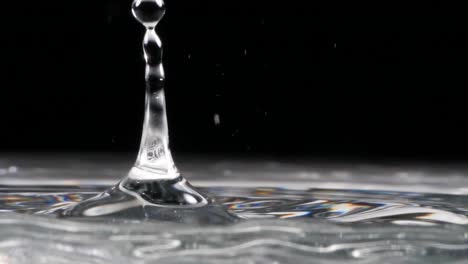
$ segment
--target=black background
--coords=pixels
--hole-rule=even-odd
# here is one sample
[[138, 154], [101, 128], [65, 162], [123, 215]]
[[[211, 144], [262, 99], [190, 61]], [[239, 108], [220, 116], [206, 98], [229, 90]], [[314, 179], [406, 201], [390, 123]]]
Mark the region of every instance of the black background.
[[[272, 1], [264, 0], [242, 1], [186, 1], [166, 0], [168, 11], [158, 30], [164, 44], [171, 145], [175, 152], [210, 153], [236, 153], [242, 155], [308, 155], [320, 157], [386, 157], [402, 159], [466, 159], [468, 155], [468, 98], [466, 77], [466, 22], [464, 9], [446, 1], [435, 2], [423, 1]], [[28, 0], [2, 2], [0, 97], [0, 151], [136, 151], [141, 131], [144, 96], [144, 68], [141, 46], [143, 28], [130, 16], [131, 1], [106, 0], [80, 1], [37, 1]], [[214, 114], [219, 114], [221, 123], [215, 125]]]

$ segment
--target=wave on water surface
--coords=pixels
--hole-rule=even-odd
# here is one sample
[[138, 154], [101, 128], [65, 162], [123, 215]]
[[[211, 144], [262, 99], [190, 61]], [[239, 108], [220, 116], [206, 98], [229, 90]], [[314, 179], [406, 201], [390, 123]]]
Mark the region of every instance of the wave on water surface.
[[236, 224], [224, 226], [189, 226], [167, 222], [135, 221], [106, 223], [79, 219], [60, 219], [43, 214], [54, 212], [53, 208], [82, 201], [96, 194], [98, 190], [59, 192], [55, 189], [32, 192], [10, 191], [0, 193], [0, 233], [0, 263], [30, 263], [32, 258], [37, 263], [344, 263], [374, 263], [381, 261], [395, 263], [467, 263], [468, 255], [467, 197], [454, 195], [347, 190], [330, 190], [314, 189], [302, 191], [279, 188], [241, 188], [211, 187], [200, 189], [210, 194], [229, 211], [244, 220]]

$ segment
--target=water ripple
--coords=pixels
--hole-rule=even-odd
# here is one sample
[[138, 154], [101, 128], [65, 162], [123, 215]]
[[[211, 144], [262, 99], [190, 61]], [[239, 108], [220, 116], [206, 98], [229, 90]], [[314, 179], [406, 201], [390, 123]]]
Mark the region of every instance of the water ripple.
[[365, 225], [339, 225], [324, 221], [290, 221], [278, 220], [247, 221], [236, 225], [220, 227], [191, 227], [178, 224], [141, 222], [128, 224], [116, 223], [112, 225], [100, 223], [88, 223], [27, 215], [11, 214], [1, 214], [0, 219], [0, 259], [5, 263], [29, 263], [33, 259], [38, 263], [230, 263], [310, 263], [311, 258], [316, 263], [375, 263], [382, 260], [398, 263], [453, 262], [466, 260], [468, 256], [468, 230], [465, 226], [453, 225], [431, 227], [383, 225], [371, 226]]
[[64, 204], [71, 204], [93, 196], [93, 192], [54, 192], [50, 189], [45, 192], [0, 192], [0, 231], [0, 263], [55, 263], [128, 263], [133, 264], [158, 263], [295, 263], [309, 263], [313, 259], [314, 263], [467, 263], [468, 255], [468, 198], [464, 196], [351, 190], [345, 191], [312, 189], [301, 191], [278, 188], [204, 188], [209, 193], [229, 211], [245, 219], [237, 224], [226, 226], [188, 226], [171, 223], [157, 223], [146, 221], [126, 221], [106, 222], [77, 219], [71, 220], [58, 219], [52, 214], [56, 208]]

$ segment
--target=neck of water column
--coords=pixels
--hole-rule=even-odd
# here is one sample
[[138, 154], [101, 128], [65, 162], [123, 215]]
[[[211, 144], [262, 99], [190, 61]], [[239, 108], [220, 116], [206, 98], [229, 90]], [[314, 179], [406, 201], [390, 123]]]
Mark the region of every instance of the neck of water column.
[[145, 115], [143, 130], [139, 154], [135, 165], [130, 176], [142, 180], [171, 179], [178, 177], [179, 174], [174, 164], [169, 148], [168, 127], [166, 113], [166, 107], [164, 89], [164, 72], [162, 64], [162, 53], [161, 42], [153, 29], [148, 29], [146, 33], [143, 46], [144, 48], [146, 64], [146, 92]]

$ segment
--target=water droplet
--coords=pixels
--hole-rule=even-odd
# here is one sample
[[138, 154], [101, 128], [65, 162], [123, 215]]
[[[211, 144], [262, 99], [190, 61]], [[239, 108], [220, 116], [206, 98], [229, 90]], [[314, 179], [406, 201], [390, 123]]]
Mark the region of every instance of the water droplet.
[[216, 126], [219, 126], [221, 122], [220, 117], [220, 115], [219, 114], [215, 114], [214, 117], [214, 122]]
[[156, 26], [159, 21], [161, 20], [165, 13], [165, 6], [163, 0], [135, 0], [132, 5], [132, 12], [135, 18], [146, 27], [152, 28]]
[[232, 134], [231, 136], [233, 137], [237, 135], [239, 133], [240, 129], [236, 129]]

